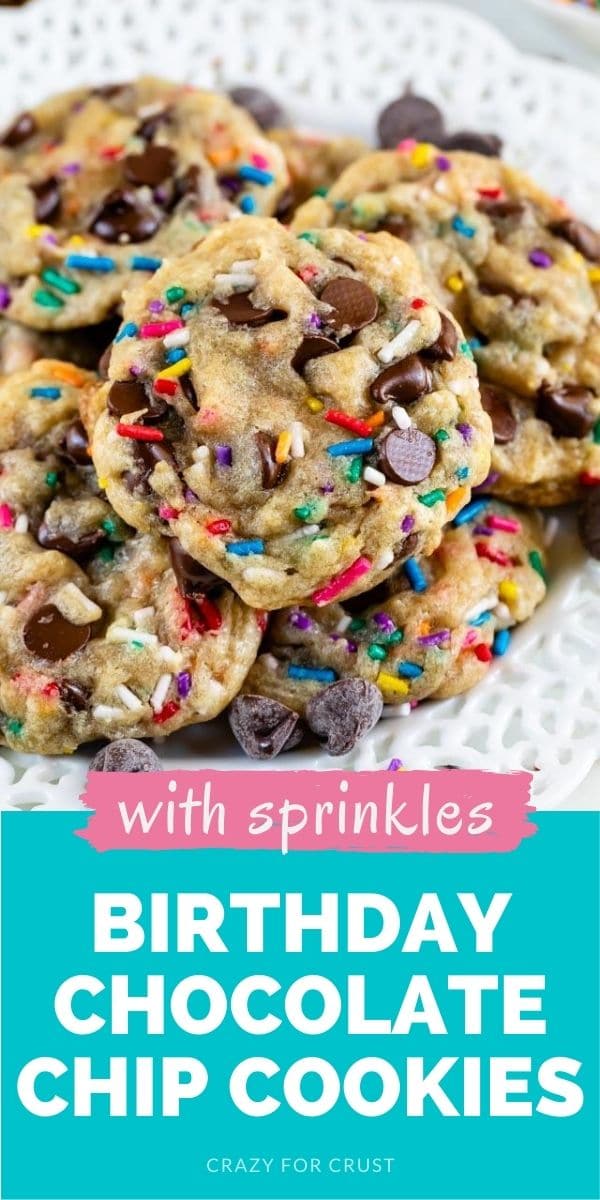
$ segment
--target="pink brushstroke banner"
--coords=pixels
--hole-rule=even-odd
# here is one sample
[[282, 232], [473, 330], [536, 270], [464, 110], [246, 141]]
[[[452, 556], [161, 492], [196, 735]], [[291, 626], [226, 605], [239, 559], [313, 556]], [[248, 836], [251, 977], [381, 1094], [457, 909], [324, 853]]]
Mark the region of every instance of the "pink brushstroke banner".
[[90, 773], [83, 801], [93, 812], [87, 827], [78, 834], [98, 850], [137, 849], [260, 849], [287, 852], [323, 850], [377, 852], [479, 853], [512, 851], [537, 828], [530, 820], [530, 773], [500, 774], [481, 771], [454, 770], [398, 772], [288, 771], [221, 772], [208, 770], [129, 774]]

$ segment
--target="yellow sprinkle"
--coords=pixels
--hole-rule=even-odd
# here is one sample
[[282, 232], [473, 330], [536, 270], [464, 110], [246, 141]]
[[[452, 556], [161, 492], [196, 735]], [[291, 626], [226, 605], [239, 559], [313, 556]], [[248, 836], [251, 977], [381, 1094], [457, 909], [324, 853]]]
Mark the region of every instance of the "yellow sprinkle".
[[450, 519], [462, 508], [468, 497], [468, 488], [464, 486], [460, 486], [446, 495], [446, 511], [447, 515]]
[[320, 412], [324, 407], [324, 403], [316, 398], [314, 397], [309, 397], [306, 402], [308, 407], [310, 411], [316, 414]]
[[161, 379], [166, 379], [179, 378], [190, 371], [192, 364], [189, 357], [185, 357], [160, 372], [156, 378]]
[[446, 285], [449, 290], [456, 294], [460, 293], [464, 288], [464, 281], [460, 275], [456, 274], [451, 274], [446, 280]]
[[414, 166], [421, 168], [428, 166], [432, 162], [434, 149], [432, 145], [428, 143], [421, 143], [414, 147], [411, 153], [411, 160]]
[[85, 244], [85, 239], [81, 235], [75, 234], [68, 239], [67, 245], [71, 247], [79, 247]]
[[100, 476], [97, 481], [100, 489], [105, 491], [108, 484], [108, 479], [104, 477], [100, 478]]
[[378, 686], [383, 690], [401, 695], [407, 695], [409, 691], [409, 684], [404, 680], [395, 677], [387, 673], [380, 673], [377, 679]]
[[292, 436], [291, 432], [286, 430], [280, 433], [277, 442], [275, 452], [275, 461], [280, 464], [284, 463], [288, 460], [292, 441]]
[[38, 238], [49, 231], [49, 226], [40, 224], [32, 224], [26, 228], [26, 236], [32, 239]]
[[511, 580], [505, 580], [500, 583], [498, 591], [500, 598], [508, 604], [517, 599], [519, 590], [517, 584]]
[[589, 279], [592, 284], [600, 283], [600, 266], [589, 267], [588, 274]]

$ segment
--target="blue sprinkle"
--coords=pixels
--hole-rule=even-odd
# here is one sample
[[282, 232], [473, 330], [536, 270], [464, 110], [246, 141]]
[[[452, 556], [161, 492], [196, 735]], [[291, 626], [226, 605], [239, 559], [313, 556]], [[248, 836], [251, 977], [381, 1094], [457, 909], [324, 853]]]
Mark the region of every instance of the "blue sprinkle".
[[350, 456], [369, 453], [373, 448], [374, 444], [374, 440], [369, 438], [361, 438], [350, 441], [336, 443], [327, 447], [327, 452], [331, 457], [344, 456]]
[[229, 543], [226, 546], [226, 552], [240, 556], [246, 556], [254, 554], [263, 554], [265, 547], [262, 539], [251, 539], [242, 541]]
[[502, 656], [505, 654], [509, 647], [511, 639], [511, 632], [507, 629], [503, 629], [497, 631], [494, 637], [492, 647], [493, 654], [496, 656]]
[[60, 388], [48, 386], [48, 387], [39, 386], [30, 389], [30, 397], [51, 400], [56, 400], [60, 398], [61, 392]]
[[268, 185], [274, 182], [274, 175], [270, 172], [248, 164], [240, 167], [238, 171], [238, 176], [243, 180], [256, 183], [262, 186]]
[[312, 680], [325, 683], [331, 683], [336, 681], [337, 677], [336, 673], [333, 669], [305, 667], [293, 665], [289, 665], [287, 672], [289, 678], [301, 680]]
[[136, 336], [138, 332], [138, 326], [132, 322], [128, 322], [120, 329], [115, 338], [115, 344], [127, 338], [132, 338]]
[[418, 562], [413, 558], [408, 558], [404, 564], [404, 571], [412, 589], [418, 593], [426, 591], [428, 586], [425, 576]]
[[415, 679], [416, 678], [423, 674], [423, 669], [419, 664], [408, 661], [400, 664], [398, 671], [398, 675], [405, 678]]
[[115, 260], [110, 257], [74, 254], [69, 254], [65, 260], [65, 266], [68, 268], [101, 272], [109, 272], [116, 268]]
[[256, 210], [256, 203], [254, 199], [251, 195], [245, 195], [240, 199], [239, 204], [240, 210], [246, 214], [253, 214]]
[[455, 475], [458, 480], [462, 480], [468, 477], [469, 473], [469, 467], [461, 467], [456, 470]]
[[337, 211], [341, 211], [348, 207], [348, 201], [341, 200], [333, 201], [333, 208]]
[[162, 264], [162, 259], [148, 256], [138, 255], [134, 255], [130, 261], [130, 269], [153, 272], [159, 269]]
[[478, 338], [474, 337], [469, 339], [468, 343], [472, 351], [482, 348], [483, 342]]
[[186, 303], [181, 306], [180, 311], [180, 316], [184, 319], [188, 315], [194, 310], [196, 306], [192, 303]]
[[467, 225], [461, 216], [457, 214], [453, 219], [451, 223], [453, 229], [466, 238], [472, 239], [475, 235], [476, 231], [475, 227]]
[[454, 519], [453, 524], [456, 528], [469, 522], [476, 517], [488, 507], [488, 499], [477, 499], [472, 501], [463, 508]]
[[469, 620], [469, 625], [474, 627], [478, 627], [484, 624], [490, 619], [492, 615], [490, 611], [485, 611], [477, 617], [470, 621]]
[[179, 361], [183, 358], [187, 357], [187, 352], [185, 349], [176, 347], [168, 350], [165, 354], [165, 362], [170, 365]]

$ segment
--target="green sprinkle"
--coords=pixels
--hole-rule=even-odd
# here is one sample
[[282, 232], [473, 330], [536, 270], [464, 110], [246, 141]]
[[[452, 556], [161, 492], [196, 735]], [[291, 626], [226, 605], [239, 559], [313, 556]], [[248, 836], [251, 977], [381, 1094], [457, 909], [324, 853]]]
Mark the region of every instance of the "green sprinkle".
[[19, 736], [21, 734], [23, 727], [23, 722], [15, 718], [12, 718], [7, 721], [6, 729], [7, 727], [7, 732], [15, 736]]
[[546, 573], [542, 561], [541, 556], [538, 550], [532, 550], [529, 554], [529, 561], [532, 567], [540, 576], [545, 582], [547, 578]]
[[58, 482], [58, 473], [55, 471], [51, 471], [46, 474], [45, 479], [46, 484], [50, 487], [55, 487]]
[[137, 640], [133, 639], [129, 644], [131, 648], [137, 651], [143, 649], [143, 643]]
[[327, 196], [329, 188], [322, 186], [316, 189], [313, 193], [314, 196], [318, 196], [323, 197]]
[[318, 239], [317, 235], [311, 232], [303, 232], [298, 235], [298, 240], [304, 240], [310, 243], [315, 246], [318, 246]]
[[82, 287], [74, 280], [63, 275], [51, 268], [45, 268], [41, 273], [41, 279], [47, 284], [68, 295], [79, 293]]
[[39, 289], [34, 292], [33, 297], [34, 302], [40, 306], [48, 308], [54, 308], [56, 309], [64, 307], [64, 301], [50, 292], [44, 289]]
[[102, 562], [109, 563], [113, 561], [115, 552], [115, 547], [111, 546], [105, 546], [100, 549], [98, 553], [98, 557]]
[[459, 352], [464, 355], [471, 359], [474, 359], [473, 351], [471, 346], [468, 341], [462, 341], [459, 345]]
[[419, 502], [428, 507], [432, 507], [437, 503], [443, 501], [445, 498], [445, 491], [441, 489], [436, 489], [418, 497]]
[[386, 638], [386, 642], [393, 645], [399, 644], [403, 641], [404, 635], [403, 630], [396, 630]]
[[180, 286], [170, 286], [165, 293], [165, 298], [169, 304], [173, 304], [185, 297], [186, 293], [186, 289]]
[[311, 505], [307, 504], [298, 507], [293, 510], [294, 514], [299, 520], [304, 521], [309, 520], [312, 515], [313, 509]]
[[593, 439], [596, 444], [600, 444], [600, 419], [595, 424], [593, 430]]
[[353, 618], [349, 626], [349, 630], [352, 632], [357, 632], [363, 629], [366, 625], [366, 620], [357, 616], [356, 618]]
[[111, 517], [108, 517], [103, 520], [101, 524], [101, 528], [108, 534], [114, 534], [117, 529], [117, 523], [115, 519]]
[[362, 476], [363, 461], [361, 456], [358, 456], [352, 459], [349, 467], [346, 473], [346, 478], [349, 483], [357, 483]]
[[386, 659], [387, 655], [386, 649], [381, 645], [374, 643], [368, 647], [367, 652], [368, 656], [373, 660], [382, 661]]
[[439, 443], [449, 440], [449, 433], [445, 429], [441, 428], [435, 432], [433, 436], [435, 440]]

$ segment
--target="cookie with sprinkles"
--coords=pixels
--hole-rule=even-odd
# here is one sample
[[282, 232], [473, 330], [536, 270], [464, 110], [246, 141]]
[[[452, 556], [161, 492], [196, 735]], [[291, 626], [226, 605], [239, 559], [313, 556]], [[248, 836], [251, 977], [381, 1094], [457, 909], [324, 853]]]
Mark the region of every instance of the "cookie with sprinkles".
[[46, 360], [0, 384], [3, 421], [0, 430], [0, 737], [12, 748], [31, 753], [54, 754], [73, 752], [80, 744], [97, 738], [152, 737], [213, 718], [233, 699], [256, 655], [264, 623], [262, 614], [247, 608], [224, 583], [189, 559], [175, 540], [133, 533], [112, 510], [95, 477], [77, 407], [92, 378], [65, 363]]
[[250, 115], [224, 96], [146, 76], [134, 82], [107, 87], [79, 89], [53, 97], [13, 121], [0, 138], [0, 307], [13, 319], [38, 329], [65, 329], [98, 323], [120, 304], [123, 288], [134, 279], [147, 278], [165, 258], [191, 249], [213, 225], [242, 213], [273, 214], [289, 180], [282, 152], [265, 137]]
[[369, 147], [361, 138], [341, 135], [328, 137], [293, 128], [282, 127], [269, 130], [269, 138], [279, 146], [285, 157], [290, 177], [290, 189], [286, 197], [282, 198], [277, 215], [285, 220], [295, 208], [313, 194], [325, 194], [345, 168], [368, 152]]
[[[416, 258], [407, 246], [386, 234], [358, 236], [338, 229], [296, 238], [274, 220], [241, 219], [212, 232], [192, 254], [170, 262], [147, 285], [129, 292], [110, 362], [109, 380], [84, 409], [95, 463], [113, 506], [133, 527], [175, 535], [189, 554], [232, 585], [247, 604], [270, 609], [310, 599], [318, 605], [369, 589], [412, 554], [430, 553], [439, 542], [443, 525], [461, 508], [490, 469], [491, 425], [480, 404], [475, 367], [460, 330], [424, 286]], [[157, 319], [154, 309], [157, 302], [165, 305]]]
[[[410, 558], [399, 573], [372, 593], [320, 609], [308, 606], [288, 608], [272, 616], [263, 649], [248, 676], [234, 709], [239, 718], [258, 696], [283, 706], [280, 723], [289, 709], [314, 726], [316, 701], [321, 722], [331, 707], [323, 694], [350, 681], [363, 681], [378, 688], [388, 712], [406, 715], [421, 700], [446, 698], [467, 691], [484, 677], [495, 657], [504, 655], [509, 647], [512, 627], [528, 619], [546, 595], [546, 573], [541, 522], [534, 513], [520, 511], [492, 498], [477, 498], [463, 508], [445, 534], [439, 548], [427, 559]], [[365, 698], [359, 691], [346, 689], [345, 707], [364, 704]], [[337, 714], [328, 733], [333, 737], [340, 718]]]
[[494, 424], [495, 444], [488, 489], [516, 502], [547, 505], [571, 501], [581, 495], [587, 476], [600, 476], [600, 236], [524, 175], [496, 158], [476, 154], [440, 151], [430, 144], [406, 141], [395, 150], [374, 153], [349, 166], [325, 196], [312, 197], [294, 216], [295, 231], [335, 226], [369, 230], [385, 229], [412, 244], [437, 295], [462, 324], [479, 369], [483, 402]]

